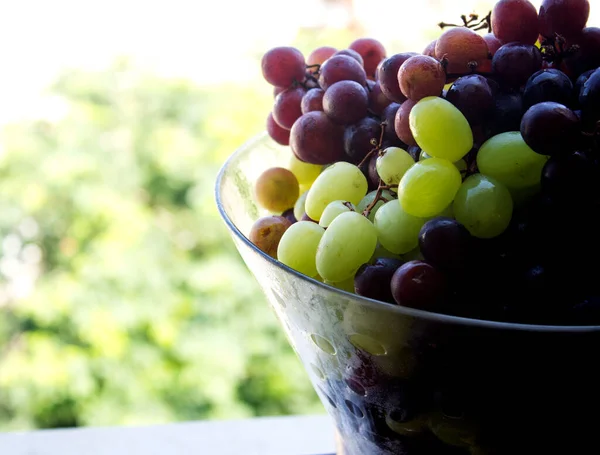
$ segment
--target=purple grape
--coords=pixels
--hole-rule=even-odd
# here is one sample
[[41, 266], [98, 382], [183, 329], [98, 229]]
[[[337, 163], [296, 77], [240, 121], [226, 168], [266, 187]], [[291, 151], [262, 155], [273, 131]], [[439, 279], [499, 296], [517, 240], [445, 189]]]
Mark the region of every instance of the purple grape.
[[348, 125], [356, 122], [367, 115], [368, 103], [368, 96], [364, 87], [354, 81], [345, 80], [334, 83], [327, 88], [323, 97], [323, 110], [333, 122], [344, 125]]
[[571, 107], [574, 100], [573, 93], [573, 84], [567, 75], [558, 69], [551, 68], [541, 70], [533, 74], [526, 83], [523, 95], [524, 106], [528, 108], [536, 104], [548, 101], [556, 102]]
[[266, 128], [269, 135], [274, 141], [280, 144], [285, 146], [289, 145], [290, 130], [283, 128], [277, 124], [273, 117], [272, 113], [269, 113], [266, 124]]
[[400, 106], [398, 103], [392, 102], [385, 108], [381, 115], [382, 121], [386, 122], [384, 137], [386, 139], [393, 142], [398, 140], [398, 136], [397, 136], [394, 128], [394, 124], [396, 113]]
[[348, 56], [352, 58], [357, 61], [360, 65], [364, 67], [364, 61], [362, 57], [359, 53], [352, 49], [344, 49], [336, 51], [333, 55], [334, 56], [339, 55], [343, 55]]
[[589, 16], [590, 10], [590, 5], [588, 0], [544, 0], [539, 9], [539, 22], [541, 34], [546, 37], [553, 37], [556, 33], [568, 38], [580, 33], [585, 26]]
[[302, 161], [314, 164], [330, 164], [340, 160], [344, 156], [343, 139], [343, 128], [330, 120], [324, 112], [318, 111], [314, 111], [303, 115], [295, 122], [291, 130], [290, 137], [290, 146], [296, 157]]
[[569, 41], [569, 45], [577, 45], [578, 47], [574, 54], [565, 59], [565, 63], [572, 73], [576, 76], [580, 75], [585, 72], [600, 67], [600, 28], [594, 27], [587, 27], [576, 37]]
[[417, 144], [410, 128], [409, 119], [410, 113], [416, 102], [411, 100], [406, 100], [399, 108], [395, 110], [395, 114], [392, 125], [396, 136], [405, 143], [410, 146], [416, 146]]
[[301, 101], [301, 109], [302, 115], [312, 111], [323, 111], [323, 101], [324, 91], [321, 89], [311, 89], [306, 92]]
[[543, 60], [541, 52], [536, 46], [532, 45], [516, 43], [508, 43], [499, 48], [492, 60], [492, 69], [502, 83], [509, 87], [518, 88], [525, 84], [530, 76], [541, 69]]
[[368, 106], [370, 111], [374, 114], [380, 116], [386, 107], [391, 104], [391, 100], [386, 97], [382, 90], [379, 82], [369, 80], [367, 81], [368, 89], [368, 94], [369, 102]]
[[391, 292], [397, 304], [404, 306], [425, 310], [431, 310], [437, 307], [441, 299], [445, 296], [447, 283], [444, 275], [431, 265], [425, 262], [417, 260], [413, 260], [405, 263], [395, 271], [391, 281]]
[[493, 92], [486, 78], [482, 76], [474, 74], [461, 77], [454, 82], [446, 94], [446, 99], [460, 110], [471, 125], [483, 123], [493, 111], [494, 105], [494, 97]]
[[262, 71], [264, 78], [272, 85], [278, 87], [289, 87], [295, 82], [300, 82], [304, 79], [306, 66], [303, 55], [298, 49], [291, 47], [277, 47], [270, 50], [263, 55], [261, 63]]
[[366, 84], [367, 77], [364, 68], [354, 59], [346, 55], [335, 55], [324, 62], [320, 69], [319, 82], [320, 87], [325, 91], [332, 85], [337, 82], [347, 80], [354, 81], [364, 87]]
[[377, 71], [377, 79], [381, 85], [381, 89], [387, 98], [394, 102], [401, 103], [407, 99], [400, 89], [398, 78], [398, 70], [403, 63], [411, 57], [418, 54], [411, 52], [406, 53], [401, 53], [393, 55], [383, 60]]
[[519, 130], [522, 117], [524, 110], [522, 95], [518, 92], [499, 92], [495, 98], [495, 106], [492, 114], [486, 126], [486, 136], [490, 137], [500, 133]]
[[552, 155], [571, 152], [579, 146], [580, 128], [580, 123], [579, 119], [573, 111], [561, 104], [553, 102], [545, 102], [536, 104], [527, 110], [521, 121], [520, 130], [524, 140], [535, 152], [545, 155]]
[[421, 229], [419, 235], [419, 247], [424, 259], [439, 270], [453, 276], [462, 274], [465, 270], [467, 264], [470, 259], [472, 244], [472, 238], [468, 230], [460, 223], [452, 218], [444, 217], [436, 217], [426, 222]]
[[287, 89], [280, 93], [275, 99], [273, 110], [273, 117], [277, 124], [286, 129], [291, 129], [295, 121], [302, 115], [301, 104], [303, 97], [307, 91], [301, 87]]
[[348, 126], [344, 132], [344, 147], [346, 155], [351, 163], [357, 164], [361, 162], [364, 158], [375, 146], [370, 142], [374, 139], [377, 144], [381, 134], [381, 125], [379, 121], [369, 117], [365, 117], [356, 123]]
[[600, 67], [593, 72], [585, 82], [579, 95], [579, 103], [582, 113], [584, 122], [594, 127], [596, 122], [600, 121]]
[[394, 299], [392, 295], [391, 286], [391, 280], [394, 273], [403, 263], [402, 261], [390, 258], [379, 258], [372, 264], [365, 264], [359, 268], [354, 278], [355, 291], [358, 295], [385, 302], [394, 303]]

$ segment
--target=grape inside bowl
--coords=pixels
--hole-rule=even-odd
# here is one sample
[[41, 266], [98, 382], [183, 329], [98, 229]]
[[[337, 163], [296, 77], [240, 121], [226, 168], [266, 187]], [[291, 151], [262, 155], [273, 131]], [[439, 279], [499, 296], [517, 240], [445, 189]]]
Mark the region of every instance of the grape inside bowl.
[[543, 0], [539, 11], [527, 0], [499, 0], [488, 17], [462, 16], [463, 25], [441, 24], [446, 30], [420, 53], [408, 51], [387, 56], [383, 44], [372, 38], [356, 39], [347, 49], [317, 48], [306, 57], [295, 47], [275, 47], [262, 56], [263, 77], [274, 87], [274, 107], [267, 119], [267, 132], [238, 149], [220, 171], [216, 189], [217, 204], [239, 252], [264, 291], [338, 431], [345, 455], [508, 455], [537, 453], [600, 454], [600, 442], [594, 431], [600, 423], [600, 374], [594, 362], [600, 346], [600, 286], [598, 282], [600, 181], [600, 28], [586, 27], [590, 9], [589, 0]]
[[222, 168], [216, 184], [216, 197], [219, 210], [242, 257], [262, 288], [291, 344], [299, 356], [321, 401], [338, 428], [347, 455], [386, 454], [480, 454], [559, 453], [579, 454], [598, 453], [600, 442], [595, 430], [600, 423], [600, 373], [596, 364], [600, 343], [600, 326], [557, 326], [505, 323], [444, 315], [385, 303], [349, 293], [298, 273], [257, 248], [248, 238], [253, 222], [267, 212], [257, 204], [253, 195], [255, 180], [268, 168], [287, 165], [290, 150], [277, 144], [265, 134], [250, 141], [234, 153]]

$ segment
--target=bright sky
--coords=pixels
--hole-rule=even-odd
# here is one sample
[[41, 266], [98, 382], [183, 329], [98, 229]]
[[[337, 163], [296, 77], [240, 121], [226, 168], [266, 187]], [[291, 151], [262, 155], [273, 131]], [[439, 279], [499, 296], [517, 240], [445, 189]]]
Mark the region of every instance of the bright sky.
[[[65, 68], [106, 68], [117, 56], [130, 55], [140, 64], [161, 74], [188, 77], [203, 83], [226, 79], [240, 80], [255, 78], [260, 74], [252, 53], [257, 50], [291, 43], [299, 26], [323, 24], [343, 27], [345, 16], [338, 10], [326, 10], [323, 1], [311, 0], [0, 0], [0, 122], [16, 117], [35, 115], [40, 92]], [[493, 0], [411, 0], [392, 1], [388, 0], [355, 0], [356, 8], [370, 35], [381, 40], [384, 44], [401, 38], [410, 48], [420, 50], [428, 42], [424, 30], [431, 32], [432, 25], [441, 20], [456, 20], [460, 14], [475, 11], [485, 14], [493, 5]], [[600, 25], [600, 5], [592, 7], [591, 24]], [[542, 0], [533, 0], [538, 7]]]

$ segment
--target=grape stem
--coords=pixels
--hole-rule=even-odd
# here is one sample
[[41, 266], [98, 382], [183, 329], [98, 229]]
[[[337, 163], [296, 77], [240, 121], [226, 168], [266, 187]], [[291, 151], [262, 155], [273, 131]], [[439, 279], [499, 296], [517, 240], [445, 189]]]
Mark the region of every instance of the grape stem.
[[543, 59], [546, 61], [558, 64], [562, 62], [565, 59], [574, 55], [579, 49], [579, 45], [572, 45], [566, 48], [567, 41], [562, 35], [556, 34], [551, 37], [543, 37], [540, 49]]
[[[306, 81], [310, 81], [315, 82], [318, 86], [318, 80], [313, 74], [307, 73], [306, 76]], [[296, 81], [295, 81], [297, 85], [299, 85], [306, 89], [307, 90], [308, 90], [312, 87], [309, 87], [305, 81], [300, 82]], [[311, 65], [311, 66], [315, 66], [315, 65]], [[318, 71], [317, 73], [314, 74], [318, 74]], [[316, 65], [316, 66], [320, 66], [318, 65]]]
[[370, 141], [374, 148], [370, 150], [360, 162], [357, 167], [361, 168], [374, 153], [380, 151], [383, 142], [383, 138], [387, 124], [386, 120], [380, 123], [381, 131], [378, 143], [374, 137]]
[[398, 184], [392, 185], [384, 185], [382, 180], [380, 179], [377, 191], [375, 196], [372, 202], [367, 206], [363, 212], [363, 216], [367, 217], [370, 215], [371, 211], [374, 207], [379, 201], [389, 202], [389, 199], [384, 198], [382, 194], [384, 190], [388, 190], [398, 188]]
[[442, 30], [447, 27], [466, 27], [475, 31], [486, 29], [486, 27], [491, 34], [492, 29], [491, 24], [491, 10], [487, 16], [478, 21], [480, 15], [474, 14], [470, 14], [467, 19], [466, 15], [460, 15], [463, 25], [441, 22], [437, 24]]
[[477, 71], [478, 66], [477, 62], [469, 62], [468, 65], [471, 71], [468, 73], [448, 73], [447, 69], [449, 62], [448, 58], [446, 53], [444, 55], [439, 61], [443, 68], [446, 73], [446, 77], [450, 79], [456, 79], [463, 76], [477, 74], [475, 75], [480, 75], [484, 77], [492, 77], [493, 79], [494, 74], [490, 72]]

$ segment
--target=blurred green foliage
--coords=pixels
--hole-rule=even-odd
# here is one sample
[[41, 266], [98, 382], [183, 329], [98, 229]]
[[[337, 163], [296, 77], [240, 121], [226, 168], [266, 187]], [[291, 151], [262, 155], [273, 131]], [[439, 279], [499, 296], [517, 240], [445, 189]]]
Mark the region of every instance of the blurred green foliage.
[[272, 102], [271, 88], [233, 85], [202, 87], [180, 80], [164, 79], [141, 73], [121, 62], [107, 72], [67, 72], [53, 87], [52, 109], [44, 118], [8, 125], [2, 133], [0, 151], [0, 430], [96, 425], [148, 424], [187, 420], [324, 412], [297, 358], [289, 346], [253, 277], [246, 269], [216, 211], [213, 189], [216, 173], [228, 154], [261, 129]]

